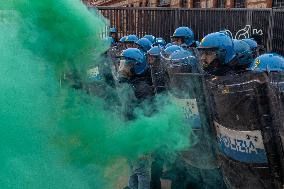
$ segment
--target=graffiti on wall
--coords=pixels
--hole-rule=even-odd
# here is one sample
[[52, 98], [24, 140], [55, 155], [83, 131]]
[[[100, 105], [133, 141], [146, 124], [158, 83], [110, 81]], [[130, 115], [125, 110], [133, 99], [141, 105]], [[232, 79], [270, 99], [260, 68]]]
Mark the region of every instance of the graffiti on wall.
[[228, 32], [232, 38], [236, 39], [240, 39], [249, 38], [251, 37], [250, 34], [255, 35], [263, 35], [263, 33], [262, 29], [260, 29], [252, 28], [251, 25], [246, 25], [245, 27], [239, 30], [235, 33], [235, 36], [230, 30], [226, 30], [226, 32]]

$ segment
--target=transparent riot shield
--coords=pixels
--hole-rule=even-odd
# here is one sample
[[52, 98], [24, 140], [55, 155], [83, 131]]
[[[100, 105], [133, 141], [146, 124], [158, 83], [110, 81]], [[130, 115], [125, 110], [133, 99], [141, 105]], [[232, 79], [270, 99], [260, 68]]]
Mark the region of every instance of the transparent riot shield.
[[114, 77], [112, 70], [112, 66], [110, 57], [105, 53], [97, 60], [96, 65], [94, 65], [87, 70], [86, 77], [84, 80], [85, 82], [85, 90], [86, 90], [88, 94], [104, 99], [105, 105], [113, 108], [117, 106], [118, 106], [119, 102], [116, 89], [116, 85]]
[[120, 64], [120, 56], [121, 54], [124, 49], [122, 46], [114, 46], [109, 49], [107, 53], [108, 58], [108, 62], [110, 65], [111, 69], [112, 77], [114, 81], [114, 85], [117, 87], [119, 86], [118, 79], [118, 71]]
[[94, 67], [88, 70], [87, 73], [87, 90], [88, 94], [93, 95], [100, 97], [104, 97], [105, 93], [105, 91], [103, 89], [105, 88], [105, 84], [104, 79], [102, 73], [100, 73], [100, 70], [98, 66], [94, 66]]
[[167, 70], [169, 77], [169, 90], [172, 100], [182, 109], [185, 126], [191, 127], [192, 131], [189, 137], [190, 141], [190, 148], [181, 153], [185, 162], [198, 169], [206, 170], [218, 168], [215, 154], [216, 142], [214, 136], [212, 124], [207, 104], [206, 93], [204, 90], [204, 75], [198, 72], [197, 66], [198, 59], [194, 52], [191, 56], [180, 58], [182, 59], [174, 59], [173, 56], [163, 59], [167, 65]]
[[117, 73], [119, 67], [119, 63], [120, 59], [118, 58], [122, 52], [123, 49], [118, 46], [114, 46], [112, 47], [108, 50], [107, 55], [110, 59], [112, 67], [113, 73]]
[[209, 93], [211, 109], [213, 117], [216, 136], [219, 148], [218, 158], [221, 166], [225, 182], [228, 188], [234, 188], [247, 189], [256, 188], [260, 189], [269, 188], [280, 188], [280, 172], [279, 155], [275, 141], [275, 134], [274, 130], [275, 124], [272, 117], [273, 113], [271, 105], [274, 100], [274, 96], [269, 86], [269, 79], [266, 73], [258, 73], [249, 72], [238, 75], [231, 75], [219, 77], [210, 77], [206, 78], [207, 90]]
[[166, 73], [166, 63], [165, 65], [163, 61], [162, 63], [160, 56], [156, 56], [148, 55], [148, 62], [150, 66], [151, 74], [152, 81], [153, 85], [155, 91], [154, 92], [158, 94], [158, 93], [162, 93], [162, 92], [166, 91], [166, 85], [168, 77]]

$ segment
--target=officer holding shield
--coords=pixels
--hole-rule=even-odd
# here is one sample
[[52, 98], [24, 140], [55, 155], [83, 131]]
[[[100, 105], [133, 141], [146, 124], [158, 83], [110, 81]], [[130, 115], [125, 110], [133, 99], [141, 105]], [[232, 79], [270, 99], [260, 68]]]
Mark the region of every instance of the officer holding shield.
[[[144, 54], [140, 50], [136, 48], [128, 48], [122, 52], [118, 74], [119, 81], [122, 85], [125, 84], [130, 86], [129, 90], [134, 89], [133, 97], [131, 91], [122, 91], [124, 92], [128, 92], [131, 94], [124, 99], [127, 100], [121, 104], [126, 104], [126, 110], [124, 114], [126, 120], [130, 120], [135, 119], [134, 109], [138, 107], [143, 108], [143, 104], [148, 102], [145, 101], [150, 100], [154, 95], [152, 87], [152, 83], [148, 65]], [[148, 156], [142, 156], [135, 160], [130, 161], [131, 174], [129, 180], [128, 187], [131, 189], [150, 189], [150, 164]], [[145, 111], [145, 114], [150, 113]]]
[[233, 40], [232, 39], [229, 35], [224, 32], [216, 32], [207, 35], [203, 38], [198, 48], [199, 53], [200, 57], [200, 60], [203, 70], [208, 73], [214, 75], [225, 75], [229, 73], [234, 71], [234, 66], [237, 64], [236, 59], [237, 61], [236, 56], [234, 48]]

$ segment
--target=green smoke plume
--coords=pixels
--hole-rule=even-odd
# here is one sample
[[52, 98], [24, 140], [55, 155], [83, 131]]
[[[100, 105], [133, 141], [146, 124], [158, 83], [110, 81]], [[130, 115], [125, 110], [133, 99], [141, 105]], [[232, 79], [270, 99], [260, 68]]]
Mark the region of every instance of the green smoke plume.
[[75, 90], [67, 86], [60, 84], [60, 77], [70, 70], [77, 70], [79, 78], [83, 78], [87, 68], [92, 65], [101, 63], [99, 55], [106, 51], [107, 45], [102, 38], [102, 32], [107, 27], [107, 23], [96, 11], [90, 12], [80, 1], [60, 0], [13, 0], [0, 2], [0, 100], [0, 127], [1, 157], [0, 188], [26, 188], [30, 189], [37, 188], [83, 188], [115, 188], [118, 177], [127, 159], [135, 159], [141, 155], [148, 154], [162, 147], [169, 153], [173, 153], [187, 146], [189, 129], [181, 128], [180, 113], [172, 104], [163, 103], [165, 96], [157, 99], [157, 105], [161, 111], [150, 117], [145, 116], [138, 111], [138, 118], [133, 121], [125, 122], [113, 107], [108, 105], [103, 99], [88, 95], [82, 90]]

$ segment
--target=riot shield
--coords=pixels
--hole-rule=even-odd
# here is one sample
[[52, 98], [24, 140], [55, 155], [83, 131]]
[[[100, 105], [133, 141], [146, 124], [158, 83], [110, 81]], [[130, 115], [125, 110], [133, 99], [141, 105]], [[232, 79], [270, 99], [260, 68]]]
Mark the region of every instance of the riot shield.
[[168, 59], [166, 63], [167, 65], [167, 70], [169, 77], [169, 91], [172, 98], [175, 103], [183, 110], [183, 114], [185, 125], [191, 127], [192, 129], [191, 135], [189, 136], [190, 142], [190, 148], [182, 153], [182, 156], [185, 162], [196, 168], [201, 169], [214, 169], [218, 167], [216, 162], [215, 149], [215, 140], [212, 128], [212, 124], [208, 110], [206, 95], [206, 91], [204, 91], [204, 75], [199, 73], [198, 74], [197, 65], [198, 58], [195, 56], [194, 52], [192, 56], [180, 59]]
[[274, 130], [275, 134], [275, 139], [277, 148], [279, 155], [279, 161], [281, 169], [280, 170], [280, 176], [283, 188], [284, 188], [284, 73], [278, 72], [272, 72], [268, 74], [270, 83], [269, 84], [273, 95], [274, 93], [274, 99], [271, 104], [271, 108], [273, 113], [273, 120], [275, 124]]
[[207, 89], [209, 93], [211, 109], [214, 122], [216, 136], [219, 148], [218, 158], [220, 163], [226, 185], [230, 188], [239, 188], [243, 189], [256, 188], [280, 188], [280, 174], [279, 155], [275, 141], [275, 134], [274, 130], [275, 124], [272, 118], [272, 113], [271, 105], [274, 100], [274, 96], [269, 86], [269, 79], [266, 73], [258, 73], [249, 72], [238, 75], [231, 75], [219, 77], [210, 77], [206, 79]]
[[119, 87], [118, 75], [118, 71], [120, 63], [120, 56], [122, 52], [125, 49], [121, 46], [115, 46], [111, 48], [110, 48], [107, 53], [108, 58], [108, 62], [110, 66], [113, 80], [114, 80], [114, 85], [117, 87]]
[[168, 77], [166, 73], [166, 66], [161, 60], [160, 56], [152, 56], [153, 61], [150, 65], [151, 75], [153, 86], [156, 94], [157, 93], [161, 93], [165, 91], [166, 89], [166, 84]]
[[205, 188], [220, 189], [225, 188], [221, 174], [216, 156], [216, 152], [217, 144], [215, 138], [212, 119], [209, 111], [207, 95], [205, 90], [205, 76], [198, 68], [198, 57], [194, 52], [193, 56], [184, 58], [179, 60], [175, 59], [169, 60], [167, 71], [169, 75], [169, 92], [172, 99], [175, 104], [182, 109], [184, 121], [184, 126], [191, 127], [192, 130], [189, 137], [190, 144], [189, 148], [181, 152], [180, 157], [186, 163], [182, 166], [186, 167], [186, 184], [193, 185], [198, 182], [196, 188]]
[[118, 46], [114, 46], [110, 48], [107, 52], [107, 54], [110, 59], [112, 67], [113, 73], [117, 73], [119, 66], [120, 59], [116, 57], [119, 57], [122, 52], [123, 49]]
[[93, 66], [88, 69], [87, 71], [84, 85], [85, 89], [89, 95], [94, 96], [101, 98], [103, 98], [105, 103], [105, 106], [112, 107], [117, 107], [119, 104], [119, 102], [116, 89], [116, 83], [112, 69], [112, 66], [110, 58], [107, 54], [104, 54], [99, 60], [99, 64]]
[[100, 73], [100, 70], [98, 66], [95, 66], [87, 71], [87, 86], [86, 84], [88, 94], [93, 95], [104, 98], [105, 93], [104, 88], [105, 90], [105, 82], [104, 82], [102, 73]]
[[184, 152], [183, 153], [184, 160], [192, 166], [202, 169], [212, 169], [217, 167], [215, 156], [215, 139], [213, 136], [213, 131], [210, 126], [211, 124], [209, 114], [203, 89], [203, 76], [199, 74], [193, 73], [185, 73], [169, 72], [170, 82], [170, 93], [173, 100], [178, 106], [182, 108], [184, 116], [184, 121], [192, 128], [192, 132], [190, 136], [190, 149]]

